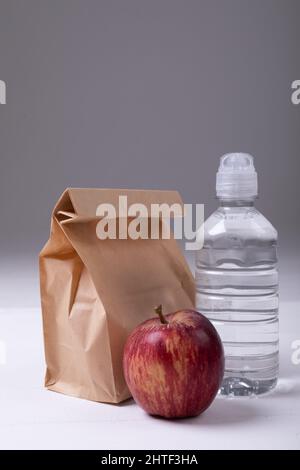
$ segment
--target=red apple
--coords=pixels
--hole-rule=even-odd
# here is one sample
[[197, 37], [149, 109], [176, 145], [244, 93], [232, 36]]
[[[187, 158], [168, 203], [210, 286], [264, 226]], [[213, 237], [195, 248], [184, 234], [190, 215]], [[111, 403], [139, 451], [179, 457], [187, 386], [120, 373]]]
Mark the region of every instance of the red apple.
[[224, 373], [224, 356], [222, 344], [219, 335], [210, 321], [197, 311], [191, 310], [182, 310], [163, 316], [160, 305], [156, 310], [159, 316], [146, 321], [134, 329], [126, 342], [123, 361], [124, 373], [128, 387], [134, 399], [147, 413], [168, 418], [195, 416], [201, 413], [211, 404], [219, 389]]

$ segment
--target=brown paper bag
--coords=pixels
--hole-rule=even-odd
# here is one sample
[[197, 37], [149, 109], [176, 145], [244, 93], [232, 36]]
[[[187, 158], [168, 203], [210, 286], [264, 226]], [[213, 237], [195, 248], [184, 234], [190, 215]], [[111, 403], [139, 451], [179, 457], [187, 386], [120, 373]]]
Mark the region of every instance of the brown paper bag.
[[40, 254], [40, 279], [45, 351], [47, 368], [45, 386], [51, 390], [96, 401], [118, 403], [130, 396], [123, 377], [122, 364], [123, 347], [128, 335], [136, 325], [155, 315], [152, 308], [162, 303], [166, 312], [184, 308], [191, 308], [194, 304], [194, 281], [186, 262], [175, 240], [130, 239], [100, 240], [96, 235], [96, 226], [99, 219], [95, 216], [97, 206], [102, 202], [114, 204], [117, 208], [119, 194], [127, 195], [129, 204], [138, 202], [148, 206], [152, 203], [181, 203], [179, 193], [170, 191], [118, 190], [106, 189], [66, 189], [53, 210], [50, 237]]

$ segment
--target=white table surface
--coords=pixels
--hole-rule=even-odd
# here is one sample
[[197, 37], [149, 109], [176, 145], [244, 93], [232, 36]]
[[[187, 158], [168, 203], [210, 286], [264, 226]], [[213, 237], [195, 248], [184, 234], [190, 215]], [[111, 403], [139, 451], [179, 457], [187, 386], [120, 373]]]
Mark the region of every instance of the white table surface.
[[40, 309], [13, 309], [7, 308], [0, 310], [0, 339], [6, 348], [6, 361], [5, 365], [2, 350], [2, 365], [0, 365], [0, 449], [129, 449], [166, 449], [273, 448], [300, 449], [300, 365], [293, 365], [291, 358], [292, 351], [291, 344], [296, 338], [300, 339], [300, 324], [299, 303], [293, 302], [281, 305], [281, 375], [279, 383], [275, 391], [267, 396], [256, 398], [217, 398], [208, 410], [200, 417], [177, 421], [168, 421], [147, 416], [133, 401], [129, 401], [120, 406], [102, 404], [66, 396], [46, 390], [42, 386], [44, 371], [44, 364]]
[[[197, 418], [175, 421], [168, 421], [148, 416], [131, 400], [120, 406], [97, 403], [62, 395], [42, 388], [45, 368], [42, 335], [41, 314], [39, 306], [38, 276], [35, 260], [18, 258], [17, 269], [10, 258], [0, 265], [0, 449], [188, 449], [263, 449], [268, 448], [300, 449], [300, 366], [292, 363], [292, 342], [300, 339], [300, 303], [296, 285], [299, 281], [299, 271], [292, 272], [289, 278], [283, 274], [281, 284], [282, 299], [280, 305], [280, 346], [281, 366], [279, 385], [271, 394], [257, 398], [217, 398], [208, 410]], [[3, 346], [6, 351], [6, 362], [3, 356]], [[289, 272], [292, 265], [289, 261]]]

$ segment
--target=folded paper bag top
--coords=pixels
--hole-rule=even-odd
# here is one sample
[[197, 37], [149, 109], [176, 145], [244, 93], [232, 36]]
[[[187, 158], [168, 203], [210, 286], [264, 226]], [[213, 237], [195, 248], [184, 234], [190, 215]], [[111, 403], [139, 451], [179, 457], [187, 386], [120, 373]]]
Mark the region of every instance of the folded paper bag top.
[[174, 239], [99, 239], [96, 234], [97, 221], [96, 210], [100, 203], [109, 203], [118, 208], [119, 195], [127, 196], [128, 204], [143, 203], [147, 208], [153, 203], [183, 203], [177, 191], [102, 189], [69, 189], [65, 191], [56, 205], [52, 214], [50, 238], [40, 253], [40, 280], [45, 352], [47, 367], [45, 385], [48, 389], [74, 396], [101, 402], [119, 403], [130, 396], [123, 376], [122, 363], [123, 348], [127, 337], [136, 325], [153, 316], [153, 308], [158, 304], [163, 304], [165, 311], [194, 307], [194, 281], [183, 255]]

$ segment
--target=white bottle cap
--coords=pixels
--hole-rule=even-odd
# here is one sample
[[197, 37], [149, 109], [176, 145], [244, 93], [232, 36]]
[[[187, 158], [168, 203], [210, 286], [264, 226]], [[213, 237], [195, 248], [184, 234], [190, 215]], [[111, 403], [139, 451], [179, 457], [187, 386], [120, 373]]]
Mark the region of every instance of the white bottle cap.
[[253, 158], [251, 155], [244, 153], [231, 153], [223, 155], [220, 159], [220, 163], [216, 178], [216, 192], [218, 198], [235, 199], [251, 199], [256, 197], [258, 193], [257, 180], [257, 174], [254, 167]]

